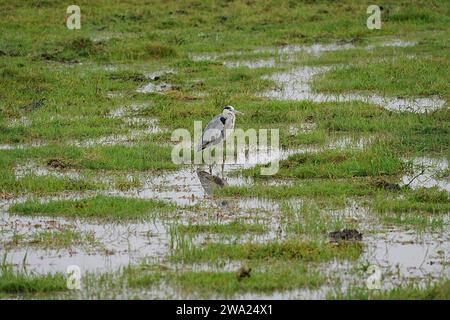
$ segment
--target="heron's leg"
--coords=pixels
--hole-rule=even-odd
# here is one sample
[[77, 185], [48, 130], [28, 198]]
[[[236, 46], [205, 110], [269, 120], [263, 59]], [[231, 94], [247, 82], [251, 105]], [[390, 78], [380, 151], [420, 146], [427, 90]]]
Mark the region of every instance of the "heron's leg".
[[209, 165], [209, 169], [211, 176], [212, 174], [212, 165]]
[[224, 167], [224, 160], [222, 163], [222, 177], [223, 179]]

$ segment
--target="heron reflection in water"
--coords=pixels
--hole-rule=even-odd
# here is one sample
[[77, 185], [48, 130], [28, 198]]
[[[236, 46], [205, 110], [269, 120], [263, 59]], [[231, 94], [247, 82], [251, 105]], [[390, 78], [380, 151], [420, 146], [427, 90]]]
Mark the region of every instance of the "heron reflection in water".
[[[217, 176], [215, 176], [205, 171], [198, 169], [197, 168], [196, 172], [200, 182], [204, 190], [207, 195], [211, 195], [213, 191], [213, 189], [218, 188], [222, 188], [228, 184], [225, 179], [223, 179]], [[229, 203], [225, 200], [219, 200], [219, 205], [221, 206], [225, 206]]]

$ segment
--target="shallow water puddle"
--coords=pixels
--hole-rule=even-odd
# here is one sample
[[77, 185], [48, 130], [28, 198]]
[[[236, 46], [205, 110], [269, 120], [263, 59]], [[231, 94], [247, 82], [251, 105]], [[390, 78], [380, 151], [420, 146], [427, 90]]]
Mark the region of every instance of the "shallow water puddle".
[[394, 279], [397, 272], [399, 276], [406, 277], [418, 277], [431, 276], [435, 277], [446, 276], [450, 276], [450, 269], [448, 266], [450, 255], [450, 249], [448, 245], [450, 238], [449, 232], [437, 233], [427, 233], [419, 234], [412, 230], [390, 230], [384, 233], [369, 234], [365, 236], [365, 243], [367, 243], [367, 247], [361, 260], [366, 260], [375, 265], [381, 268], [386, 272], [391, 271], [394, 275]]
[[[193, 54], [189, 57], [194, 61], [213, 61], [221, 58], [225, 58], [233, 56], [240, 56], [246, 54], [267, 54], [276, 55], [281, 58], [300, 52], [304, 52], [313, 55], [318, 55], [324, 52], [342, 50], [355, 48], [352, 44], [346, 43], [342, 44], [338, 43], [333, 43], [329, 44], [322, 44], [300, 45], [289, 45], [272, 48], [271, 47], [265, 48], [261, 48], [248, 51], [233, 51], [221, 53], [209, 53]], [[260, 67], [254, 63], [250, 63], [248, 67]], [[231, 67], [236, 66], [230, 61], [226, 63]], [[266, 67], [268, 62], [263, 62], [262, 66]], [[266, 59], [261, 61], [267, 61]]]
[[371, 45], [369, 45], [365, 48], [368, 50], [371, 50], [378, 47], [408, 47], [415, 46], [418, 44], [417, 41], [413, 41], [395, 40], [390, 40], [388, 41], [384, 41], [380, 43]]
[[[337, 94], [314, 92], [311, 88], [310, 84], [314, 76], [328, 71], [333, 69], [329, 66], [313, 67], [306, 66], [295, 68], [287, 72], [276, 73], [269, 76], [265, 76], [262, 78], [273, 80], [279, 84], [281, 88], [270, 90], [262, 94], [262, 96], [283, 100], [308, 100], [319, 103], [322, 102], [343, 102], [356, 100], [378, 105], [393, 111], [403, 111], [423, 113], [433, 111], [443, 107], [446, 101], [437, 97], [418, 97], [412, 98], [390, 97], [373, 94], [368, 95], [353, 93]], [[324, 52], [357, 48], [352, 44], [346, 43], [344, 44], [290, 45], [277, 48], [264, 48], [251, 51], [252, 54], [265, 53], [275, 55], [279, 58], [272, 58], [248, 60], [225, 61], [224, 65], [231, 68], [244, 66], [250, 68], [273, 67], [280, 64], [295, 61], [294, 53], [301, 52], [312, 55], [318, 55]], [[412, 41], [392, 40], [366, 46], [364, 50], [372, 50], [378, 47], [406, 47], [418, 45], [416, 41]], [[229, 53], [207, 55], [205, 54], [191, 57], [195, 60], [215, 60], [221, 58], [225, 58], [234, 55], [240, 56], [244, 52], [227, 52]]]
[[201, 204], [209, 206], [213, 200], [209, 199], [212, 188], [219, 187], [219, 184], [241, 185], [251, 183], [251, 180], [238, 176], [236, 177], [222, 178], [218, 176], [213, 176], [216, 180], [209, 183], [201, 179], [202, 174], [194, 167], [186, 167], [174, 172], [166, 172], [151, 176], [140, 177], [144, 182], [142, 186], [137, 189], [123, 192], [121, 191], [113, 191], [109, 194], [114, 194], [146, 199], [157, 199], [170, 201], [182, 206], [187, 205], [192, 205]]
[[[444, 158], [418, 157], [410, 160], [412, 163], [412, 173], [405, 174], [402, 178], [402, 183], [405, 185], [409, 185], [410, 188], [415, 189], [424, 187], [427, 188], [435, 187], [450, 192], [450, 178], [448, 170], [449, 168], [448, 160]], [[404, 160], [408, 162], [408, 159]]]
[[381, 268], [386, 271], [394, 271], [405, 277], [417, 277], [428, 275], [439, 276], [442, 271], [450, 272], [446, 265], [450, 256], [450, 248], [447, 243], [450, 239], [450, 232], [445, 229], [441, 231], [419, 233], [414, 230], [395, 228], [386, 229], [386, 227], [378, 223], [376, 217], [370, 214], [369, 208], [363, 206], [359, 206], [356, 202], [352, 201], [348, 203], [344, 209], [332, 211], [331, 214], [336, 217], [341, 217], [356, 222], [359, 230], [363, 233], [363, 241], [366, 246], [363, 255], [357, 260], [361, 263], [368, 262]]
[[295, 68], [287, 72], [282, 72], [262, 77], [266, 79], [274, 80], [281, 87], [276, 89], [270, 90], [261, 94], [263, 96], [283, 100], [307, 100], [319, 103], [324, 102], [342, 102], [358, 100], [364, 102], [381, 106], [389, 110], [396, 111], [405, 111], [421, 113], [434, 111], [444, 106], [446, 101], [436, 97], [422, 98], [408, 98], [386, 97], [375, 95], [365, 95], [354, 93], [337, 94], [323, 93], [312, 91], [311, 84], [314, 76], [331, 70], [331, 67], [327, 66], [317, 67], [306, 66]]
[[[333, 43], [331, 44], [294, 45], [288, 45], [275, 48], [263, 48], [250, 51], [250, 54], [257, 54], [261, 53], [273, 55], [275, 58], [239, 60], [234, 61], [230, 60], [224, 61], [224, 65], [229, 68], [242, 67], [254, 68], [273, 67], [285, 63], [289, 63], [295, 61], [295, 54], [301, 52], [310, 55], [317, 56], [325, 52], [353, 49], [359, 48], [350, 43]], [[392, 40], [370, 45], [362, 48], [365, 50], [372, 50], [378, 47], [407, 47], [417, 45], [417, 42], [412, 41]], [[199, 61], [203, 60], [212, 61], [222, 58], [226, 58], [234, 55], [237, 56], [244, 54], [245, 52], [238, 51], [236, 52], [229, 52], [221, 54], [204, 54], [190, 56], [195, 61]]]
[[151, 257], [157, 260], [167, 254], [168, 246], [168, 236], [162, 223], [157, 221], [151, 222], [125, 223], [92, 223], [79, 219], [67, 219], [51, 217], [32, 217], [14, 216], [7, 214], [4, 205], [0, 214], [0, 230], [2, 230], [2, 241], [3, 245], [9, 241], [14, 233], [21, 234], [30, 234], [44, 230], [49, 230], [49, 226], [68, 226], [72, 229], [85, 233], [92, 233], [99, 244], [100, 248], [95, 247], [77, 246], [70, 248], [55, 249], [32, 246], [13, 246], [7, 249], [2, 248], [7, 262], [16, 265], [22, 265], [25, 256], [26, 258], [26, 270], [34, 270], [42, 272], [57, 271], [65, 273], [67, 266], [74, 264], [80, 266], [83, 272], [90, 271], [113, 271], [119, 267], [138, 262], [144, 257]]

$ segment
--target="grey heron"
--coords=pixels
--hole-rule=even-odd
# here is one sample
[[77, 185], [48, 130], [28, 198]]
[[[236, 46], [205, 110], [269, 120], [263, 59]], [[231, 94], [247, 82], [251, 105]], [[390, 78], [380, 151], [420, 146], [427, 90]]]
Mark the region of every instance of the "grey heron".
[[[197, 151], [199, 152], [209, 147], [223, 142], [230, 134], [234, 128], [236, 115], [237, 113], [244, 114], [236, 109], [232, 106], [228, 105], [224, 107], [224, 108], [222, 113], [216, 116], [208, 123], [203, 132], [200, 140], [197, 146]], [[222, 173], [224, 168], [224, 160], [222, 163]], [[210, 173], [212, 173], [212, 169], [210, 165]]]

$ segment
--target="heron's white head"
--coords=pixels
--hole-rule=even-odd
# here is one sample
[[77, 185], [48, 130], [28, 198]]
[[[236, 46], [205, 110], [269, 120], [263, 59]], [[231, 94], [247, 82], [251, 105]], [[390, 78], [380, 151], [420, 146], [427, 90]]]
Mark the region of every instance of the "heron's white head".
[[234, 115], [238, 113], [239, 114], [243, 114], [243, 113], [235, 109], [234, 108], [233, 106], [229, 105], [228, 105], [224, 107], [223, 112], [224, 113], [232, 114]]

